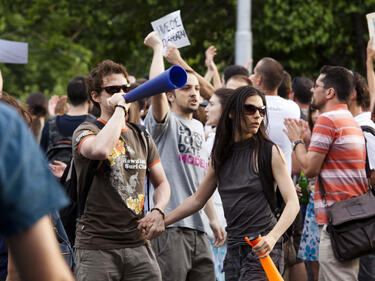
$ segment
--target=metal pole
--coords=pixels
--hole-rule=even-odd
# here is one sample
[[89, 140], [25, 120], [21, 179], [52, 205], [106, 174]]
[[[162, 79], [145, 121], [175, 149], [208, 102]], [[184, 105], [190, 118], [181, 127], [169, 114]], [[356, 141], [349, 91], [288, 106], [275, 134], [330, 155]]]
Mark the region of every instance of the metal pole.
[[252, 57], [252, 43], [251, 20], [251, 0], [237, 0], [237, 28], [235, 36], [235, 64], [241, 65], [245, 65]]

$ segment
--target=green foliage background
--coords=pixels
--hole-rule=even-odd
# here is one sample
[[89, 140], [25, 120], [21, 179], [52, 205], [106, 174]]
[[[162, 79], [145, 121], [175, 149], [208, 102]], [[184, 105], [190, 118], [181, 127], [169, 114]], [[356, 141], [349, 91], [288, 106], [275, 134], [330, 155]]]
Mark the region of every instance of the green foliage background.
[[[236, 24], [236, 0], [208, 0], [204, 1], [190, 0], [53, 0], [0, 0], [0, 39], [29, 42], [29, 63], [25, 65], [0, 64], [4, 79], [4, 90], [22, 99], [33, 91], [42, 91], [48, 95], [65, 93], [67, 84], [73, 76], [86, 74], [100, 61], [108, 58], [124, 64], [130, 73], [138, 77], [147, 76], [151, 59], [151, 51], [143, 45], [144, 37], [152, 30], [150, 22], [180, 8], [184, 25], [192, 45], [181, 49], [182, 56], [199, 72], [204, 73], [204, 50], [213, 43], [218, 49], [216, 61], [221, 71], [225, 65], [234, 64], [234, 39]], [[285, 68], [293, 76], [302, 75], [314, 78], [323, 64], [342, 65], [361, 73], [365, 72], [365, 59], [368, 34], [365, 14], [375, 11], [375, 0], [252, 0], [253, 55], [255, 62], [265, 56], [271, 56], [281, 61]]]

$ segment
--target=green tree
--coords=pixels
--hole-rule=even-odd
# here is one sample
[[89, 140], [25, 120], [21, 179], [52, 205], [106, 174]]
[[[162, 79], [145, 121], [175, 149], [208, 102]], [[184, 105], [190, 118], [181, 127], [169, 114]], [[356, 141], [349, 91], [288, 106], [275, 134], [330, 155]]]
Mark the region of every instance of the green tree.
[[[91, 68], [104, 59], [110, 59], [124, 64], [130, 73], [138, 77], [147, 76], [152, 53], [143, 43], [144, 38], [152, 29], [150, 22], [180, 8], [183, 23], [192, 45], [180, 49], [183, 56], [199, 72], [204, 73], [204, 50], [213, 43], [219, 51], [216, 60], [220, 71], [227, 65], [234, 63], [234, 39], [236, 24], [236, 0], [209, 0], [205, 1], [189, 0], [85, 0], [70, 1], [66, 0], [0, 0], [0, 39], [29, 42], [29, 63], [24, 65], [0, 64], [4, 78], [4, 89], [12, 94], [23, 98], [33, 91], [42, 91], [48, 95], [57, 93], [64, 94], [68, 82], [73, 76], [87, 74]], [[368, 38], [367, 25], [365, 15], [375, 10], [375, 0], [332, 1], [320, 0], [252, 0], [252, 22], [254, 61], [266, 56], [280, 60], [284, 66], [293, 76], [302, 75], [315, 78], [321, 66], [325, 64], [337, 64], [364, 73], [365, 50]]]

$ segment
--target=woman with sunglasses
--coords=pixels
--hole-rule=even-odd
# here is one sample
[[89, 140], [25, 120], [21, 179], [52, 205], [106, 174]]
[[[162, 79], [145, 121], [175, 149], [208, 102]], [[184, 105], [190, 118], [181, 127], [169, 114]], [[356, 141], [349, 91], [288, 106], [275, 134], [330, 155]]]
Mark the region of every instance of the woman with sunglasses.
[[[224, 270], [227, 280], [268, 280], [256, 255], [269, 254], [278, 268], [282, 268], [282, 254], [281, 237], [293, 221], [299, 209], [298, 199], [284, 158], [278, 147], [270, 141], [265, 132], [264, 118], [266, 114], [266, 101], [263, 93], [253, 87], [247, 86], [236, 89], [225, 106], [218, 125], [209, 169], [198, 190], [178, 207], [166, 216], [165, 221], [166, 226], [175, 222], [201, 209], [214, 192], [218, 188], [223, 204], [224, 212], [227, 222], [227, 252], [224, 264]], [[274, 179], [286, 204], [279, 220], [276, 219], [266, 198], [261, 180], [262, 169], [258, 169], [258, 157], [264, 158], [268, 155], [265, 151], [266, 147], [272, 147], [272, 158], [263, 160], [269, 162]], [[246, 244], [244, 237], [254, 238], [261, 234], [261, 241], [252, 248]]]

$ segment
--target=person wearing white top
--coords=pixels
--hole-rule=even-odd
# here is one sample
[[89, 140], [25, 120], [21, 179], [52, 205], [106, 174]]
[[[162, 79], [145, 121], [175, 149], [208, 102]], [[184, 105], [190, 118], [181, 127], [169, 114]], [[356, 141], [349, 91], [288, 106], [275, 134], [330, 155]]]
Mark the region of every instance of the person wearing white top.
[[292, 148], [291, 143], [283, 130], [285, 129], [284, 123], [284, 119], [289, 118], [300, 119], [300, 108], [296, 103], [290, 100], [287, 100], [277, 95], [277, 90], [281, 83], [283, 78], [283, 67], [279, 62], [271, 58], [265, 57], [258, 62], [254, 68], [254, 72], [250, 77], [251, 80], [254, 86], [262, 91], [266, 96], [268, 120], [265, 121], [267, 125], [267, 133], [271, 140], [277, 144], [281, 149], [285, 157], [289, 171], [291, 174], [292, 162]]
[[[348, 105], [349, 110], [352, 114], [357, 123], [361, 126], [366, 126], [370, 127], [375, 130], [375, 123], [371, 120], [370, 103], [370, 93], [369, 88], [366, 82], [365, 78], [356, 72], [353, 73], [355, 84], [355, 89], [351, 98]], [[375, 280], [375, 255], [368, 255], [360, 258], [360, 267], [358, 277], [358, 281], [371, 280]], [[369, 163], [371, 174], [371, 182], [375, 187], [375, 137], [373, 134], [363, 131], [366, 139], [366, 147]], [[368, 81], [371, 83], [371, 80]]]
[[[221, 117], [223, 110], [228, 99], [233, 93], [233, 89], [224, 88], [220, 88], [216, 90], [210, 99], [205, 109], [207, 117], [206, 126], [212, 126], [216, 127]], [[215, 272], [217, 281], [225, 281], [225, 274], [223, 271], [223, 264], [226, 253], [227, 247], [226, 243], [222, 246], [217, 249], [214, 245], [214, 236], [209, 226], [209, 222], [207, 216], [203, 216], [203, 221], [209, 240], [211, 247], [212, 252], [215, 265]], [[222, 201], [219, 194], [217, 188], [211, 198], [214, 206], [217, 217], [221, 226], [226, 227], [227, 224], [224, 216], [224, 212], [223, 208]], [[213, 146], [214, 142], [216, 133], [216, 128], [209, 132], [207, 136], [206, 142], [207, 150], [211, 153]]]

